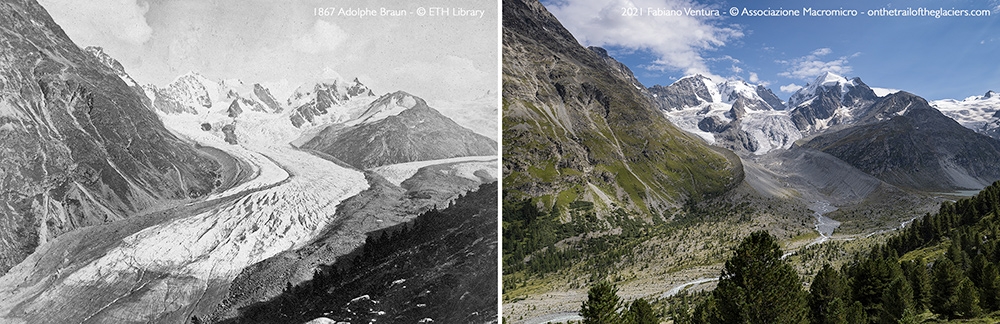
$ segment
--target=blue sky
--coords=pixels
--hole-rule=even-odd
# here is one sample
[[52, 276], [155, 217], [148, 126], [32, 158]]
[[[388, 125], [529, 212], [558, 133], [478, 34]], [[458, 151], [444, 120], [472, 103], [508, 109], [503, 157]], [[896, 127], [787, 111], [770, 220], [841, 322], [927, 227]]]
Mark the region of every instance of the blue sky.
[[[606, 47], [615, 58], [629, 66], [644, 85], [668, 84], [687, 74], [700, 73], [719, 78], [735, 78], [765, 84], [783, 99], [787, 99], [797, 86], [803, 86], [821, 72], [830, 71], [849, 77], [859, 77], [870, 86], [905, 90], [932, 100], [980, 95], [991, 89], [1000, 91], [1000, 1], [918, 1], [892, 2], [852, 1], [740, 1], [718, 2], [683, 0], [590, 0], [583, 1], [546, 0], [545, 5], [582, 44]], [[857, 9], [861, 14], [856, 17], [762, 17], [730, 16], [729, 11], [732, 7], [752, 9]], [[991, 11], [989, 17], [865, 17], [868, 10], [885, 9], [921, 9], [983, 9]], [[645, 12], [649, 8], [677, 9], [690, 8], [719, 10], [721, 17], [713, 18], [686, 16], [654, 17]], [[643, 16], [622, 16], [626, 7], [643, 9]]]

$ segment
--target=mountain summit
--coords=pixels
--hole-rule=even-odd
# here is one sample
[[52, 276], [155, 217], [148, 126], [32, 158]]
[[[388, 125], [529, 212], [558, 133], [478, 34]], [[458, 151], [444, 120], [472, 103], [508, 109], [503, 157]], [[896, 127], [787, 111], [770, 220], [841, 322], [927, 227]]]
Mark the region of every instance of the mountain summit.
[[819, 75], [815, 80], [793, 94], [788, 101], [792, 120], [799, 129], [807, 133], [819, 131], [834, 126], [851, 123], [862, 120], [866, 117], [867, 109], [879, 98], [874, 91], [858, 78], [848, 79], [830, 72]]
[[432, 108], [422, 99], [401, 91], [384, 95], [370, 104], [363, 118], [359, 118], [360, 123], [349, 125], [333, 125], [326, 128], [305, 144], [301, 148], [316, 150], [330, 155], [359, 169], [366, 169], [391, 164], [466, 156], [496, 155], [498, 150], [496, 142], [461, 126]]

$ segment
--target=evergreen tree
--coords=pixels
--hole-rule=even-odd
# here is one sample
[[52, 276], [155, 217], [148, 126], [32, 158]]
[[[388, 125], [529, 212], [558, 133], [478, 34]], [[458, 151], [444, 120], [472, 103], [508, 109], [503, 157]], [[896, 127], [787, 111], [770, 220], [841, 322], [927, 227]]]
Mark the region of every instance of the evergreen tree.
[[718, 323], [722, 321], [719, 316], [717, 304], [713, 295], [709, 295], [704, 302], [698, 304], [693, 311], [691, 318], [691, 323], [698, 324], [703, 324]]
[[948, 316], [954, 316], [956, 312], [955, 302], [959, 286], [963, 278], [954, 263], [948, 258], [940, 258], [933, 265], [934, 278], [932, 286], [931, 303], [931, 310], [936, 313]]
[[989, 312], [1000, 310], [1000, 274], [996, 265], [988, 262], [982, 272], [982, 279], [983, 283], [978, 287], [981, 289], [980, 300], [982, 308]]
[[886, 291], [884, 291], [882, 301], [882, 310], [881, 323], [886, 324], [894, 324], [901, 320], [905, 315], [913, 313], [913, 304], [912, 300], [913, 292], [908, 281], [904, 278], [898, 278], [891, 283]]
[[918, 313], [924, 310], [928, 307], [931, 289], [931, 282], [928, 274], [926, 265], [923, 259], [916, 260], [903, 263], [904, 274], [907, 278], [910, 284], [913, 294], [912, 300], [914, 308]]
[[855, 302], [849, 307], [847, 309], [845, 318], [847, 323], [856, 324], [863, 324], [868, 323], [868, 317], [861, 302], [857, 301], [853, 301]]
[[588, 300], [582, 303], [580, 314], [583, 318], [583, 324], [617, 324], [621, 320], [617, 310], [621, 307], [622, 302], [617, 295], [618, 288], [607, 281], [601, 281], [589, 289], [588, 294]]
[[671, 302], [668, 311], [668, 316], [672, 319], [674, 324], [687, 324], [692, 322], [691, 314], [689, 310], [688, 301], [688, 296], [686, 292], [682, 292], [674, 298], [674, 302]]
[[981, 309], [979, 305], [979, 296], [978, 291], [969, 279], [966, 278], [960, 283], [955, 303], [955, 312], [958, 317], [963, 318], [971, 318], [979, 316], [981, 313]]
[[852, 298], [861, 302], [868, 317], [868, 322], [878, 322], [882, 314], [882, 295], [893, 281], [902, 277], [902, 271], [893, 250], [888, 253], [882, 253], [881, 249], [876, 249], [866, 258], [849, 268], [853, 291]]
[[644, 299], [641, 298], [634, 301], [633, 302], [625, 313], [625, 323], [634, 324], [658, 324], [659, 320], [656, 316], [650, 304]]
[[726, 262], [719, 283], [713, 294], [716, 300], [719, 318], [722, 323], [806, 323], [808, 316], [807, 298], [801, 287], [801, 281], [795, 271], [781, 257], [782, 253], [775, 238], [763, 230], [751, 234], [737, 247], [734, 256]]
[[821, 324], [846, 323], [847, 300], [849, 300], [847, 294], [849, 289], [845, 280], [832, 266], [826, 264], [819, 272], [814, 279], [810, 289], [810, 299], [809, 301], [811, 322], [815, 324]]

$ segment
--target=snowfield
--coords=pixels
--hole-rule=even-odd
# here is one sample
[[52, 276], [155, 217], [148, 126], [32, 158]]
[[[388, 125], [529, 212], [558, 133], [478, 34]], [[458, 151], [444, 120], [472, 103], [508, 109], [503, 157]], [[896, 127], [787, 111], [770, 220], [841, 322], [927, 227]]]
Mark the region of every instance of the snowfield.
[[1000, 110], [1000, 96], [994, 93], [988, 97], [984, 96], [974, 96], [966, 98], [962, 100], [947, 99], [931, 101], [930, 104], [947, 116], [955, 120], [965, 127], [980, 132], [991, 128], [991, 124], [998, 119], [997, 115]]

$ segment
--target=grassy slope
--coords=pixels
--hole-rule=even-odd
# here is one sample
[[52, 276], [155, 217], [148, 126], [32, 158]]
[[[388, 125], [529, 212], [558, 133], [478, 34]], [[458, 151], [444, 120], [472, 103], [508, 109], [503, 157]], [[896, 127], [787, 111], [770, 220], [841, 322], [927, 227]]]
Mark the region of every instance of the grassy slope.
[[[534, 198], [547, 208], [568, 203], [585, 195], [594, 201], [587, 183], [596, 185], [617, 203], [634, 211], [659, 214], [663, 209], [681, 204], [687, 199], [720, 194], [736, 181], [732, 171], [733, 164], [695, 139], [672, 126], [650, 101], [629, 83], [615, 76], [611, 68], [594, 53], [582, 47], [547, 12], [539, 11], [540, 5], [513, 1], [504, 3], [503, 135], [504, 153], [504, 188], [517, 196]], [[575, 193], [568, 195], [562, 193], [571, 190]]]

